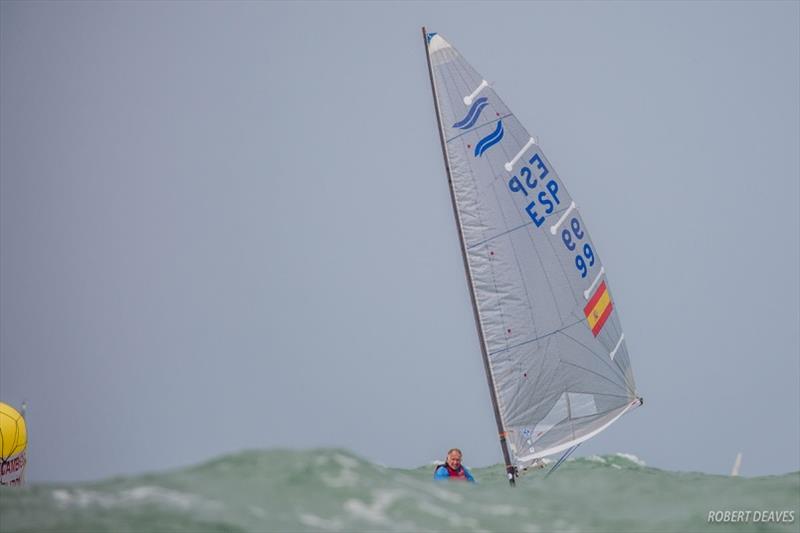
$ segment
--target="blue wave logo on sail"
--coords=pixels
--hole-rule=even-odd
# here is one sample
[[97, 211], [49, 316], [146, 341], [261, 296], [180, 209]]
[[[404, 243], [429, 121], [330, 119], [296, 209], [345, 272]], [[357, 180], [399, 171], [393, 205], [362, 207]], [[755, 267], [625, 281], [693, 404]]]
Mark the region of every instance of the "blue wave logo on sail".
[[502, 140], [504, 132], [502, 120], [498, 120], [496, 129], [491, 133], [482, 139], [476, 144], [474, 152], [475, 157], [479, 157], [490, 148]]
[[483, 109], [488, 106], [488, 99], [485, 97], [481, 97], [474, 101], [467, 114], [462, 120], [452, 125], [452, 127], [462, 129], [468, 129], [472, 127], [478, 119]]

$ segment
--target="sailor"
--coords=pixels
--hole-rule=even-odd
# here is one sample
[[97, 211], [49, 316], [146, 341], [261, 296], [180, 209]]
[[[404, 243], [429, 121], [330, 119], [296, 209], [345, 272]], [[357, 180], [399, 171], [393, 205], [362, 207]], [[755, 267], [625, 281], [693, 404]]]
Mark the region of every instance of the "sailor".
[[474, 483], [476, 482], [473, 476], [469, 470], [461, 464], [462, 456], [462, 452], [457, 448], [453, 448], [448, 451], [445, 464], [437, 465], [434, 475], [434, 480], [459, 480], [468, 481]]

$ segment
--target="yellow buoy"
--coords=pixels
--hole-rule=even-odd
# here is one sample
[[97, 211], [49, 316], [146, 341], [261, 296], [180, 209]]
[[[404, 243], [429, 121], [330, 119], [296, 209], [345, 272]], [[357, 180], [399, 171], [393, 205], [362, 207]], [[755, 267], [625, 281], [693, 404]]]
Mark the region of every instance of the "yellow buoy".
[[27, 431], [24, 417], [10, 405], [0, 402], [0, 485], [16, 485], [21, 483], [26, 460]]

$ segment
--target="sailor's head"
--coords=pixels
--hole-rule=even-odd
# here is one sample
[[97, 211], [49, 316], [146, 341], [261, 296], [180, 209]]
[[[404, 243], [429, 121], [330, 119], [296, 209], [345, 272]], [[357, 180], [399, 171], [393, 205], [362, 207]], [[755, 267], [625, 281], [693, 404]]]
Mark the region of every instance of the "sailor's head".
[[447, 458], [447, 462], [448, 466], [454, 470], [458, 470], [461, 466], [462, 454], [461, 450], [457, 448], [453, 448], [448, 451]]

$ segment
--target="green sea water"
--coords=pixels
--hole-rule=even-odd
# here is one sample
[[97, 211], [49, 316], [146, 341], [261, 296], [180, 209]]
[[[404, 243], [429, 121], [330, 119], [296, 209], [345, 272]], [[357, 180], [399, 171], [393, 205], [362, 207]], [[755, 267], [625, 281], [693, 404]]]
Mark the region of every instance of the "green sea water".
[[[502, 532], [598, 531], [688, 532], [759, 531], [800, 532], [800, 473], [749, 478], [666, 471], [648, 467], [636, 458], [622, 454], [579, 458], [567, 461], [554, 475], [545, 480], [543, 470], [523, 475], [514, 489], [508, 486], [502, 466], [472, 469], [480, 483], [433, 482], [431, 464], [415, 469], [394, 469], [370, 463], [344, 450], [326, 449], [301, 451], [278, 450], [242, 452], [182, 470], [77, 484], [45, 484], [0, 489], [0, 532], [25, 531], [148, 531], [481, 531]], [[752, 511], [749, 520], [737, 523], [708, 523], [709, 511]], [[793, 514], [792, 522], [775, 522], [783, 510], [782, 520]], [[758, 523], [753, 520], [756, 510], [761, 515]]]

